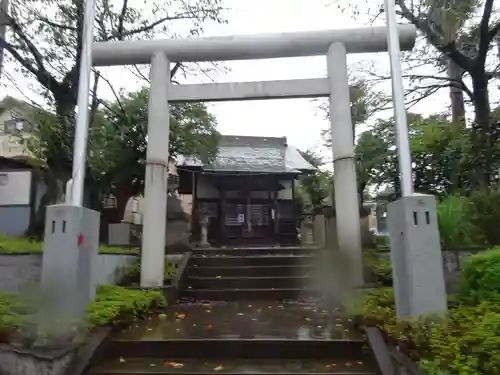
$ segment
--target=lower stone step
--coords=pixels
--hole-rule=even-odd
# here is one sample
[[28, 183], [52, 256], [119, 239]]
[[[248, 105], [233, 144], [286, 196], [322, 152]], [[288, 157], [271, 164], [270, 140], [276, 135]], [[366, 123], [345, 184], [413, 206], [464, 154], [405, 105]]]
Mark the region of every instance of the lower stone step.
[[146, 358], [150, 359], [187, 358], [195, 359], [204, 358], [216, 360], [225, 359], [229, 360], [252, 359], [266, 359], [270, 360], [287, 359], [291, 360], [298, 359], [330, 360], [363, 361], [371, 356], [365, 340], [342, 339], [334, 340], [302, 340], [280, 339], [231, 339], [149, 339], [145, 340], [123, 339], [116, 339], [109, 342], [101, 358], [109, 360], [124, 358]]
[[303, 276], [291, 277], [287, 276], [275, 277], [228, 277], [224, 276], [208, 277], [189, 276], [186, 281], [186, 286], [195, 289], [267, 289], [278, 288], [280, 289], [303, 288], [311, 285], [311, 278], [307, 276]]
[[196, 248], [192, 249], [193, 255], [222, 256], [222, 255], [231, 256], [240, 256], [263, 255], [306, 255], [313, 254], [318, 251], [316, 248], [308, 247], [280, 247], [282, 246], [272, 247], [245, 247], [237, 248], [239, 247], [216, 248]]
[[280, 301], [300, 298], [301, 297], [307, 297], [315, 294], [315, 291], [304, 288], [265, 288], [239, 289], [235, 288], [229, 289], [197, 289], [188, 287], [187, 289], [183, 290], [182, 297], [193, 299], [199, 301], [226, 301], [249, 300], [276, 300]]
[[191, 258], [190, 265], [195, 265], [199, 267], [231, 267], [254, 266], [276, 266], [293, 265], [297, 266], [312, 263], [314, 257], [311, 255], [274, 255], [234, 256], [216, 256], [194, 255]]
[[312, 267], [309, 263], [304, 265], [279, 265], [267, 266], [263, 265], [259, 266], [240, 266], [216, 267], [208, 266], [196, 267], [192, 266], [188, 268], [187, 273], [192, 276], [209, 277], [215, 277], [219, 276], [226, 277], [275, 277], [288, 276], [292, 277], [301, 276], [306, 276], [312, 274]]
[[119, 375], [170, 374], [183, 375], [194, 374], [198, 375], [219, 373], [227, 375], [232, 374], [272, 374], [291, 375], [308, 374], [325, 375], [329, 374], [360, 375], [376, 375], [373, 364], [366, 360], [345, 361], [341, 360], [290, 360], [236, 359], [230, 360], [224, 359], [198, 358], [194, 359], [178, 358], [165, 358], [160, 359], [138, 358], [116, 358], [102, 363], [91, 370], [90, 374], [111, 375]]

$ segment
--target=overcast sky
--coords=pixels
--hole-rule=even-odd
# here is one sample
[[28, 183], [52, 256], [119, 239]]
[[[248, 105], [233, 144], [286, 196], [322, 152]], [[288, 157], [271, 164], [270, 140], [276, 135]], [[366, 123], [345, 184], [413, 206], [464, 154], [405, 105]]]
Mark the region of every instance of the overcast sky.
[[[307, 99], [285, 100], [238, 102], [210, 104], [210, 108], [217, 118], [220, 131], [225, 134], [264, 136], [287, 136], [290, 143], [302, 149], [320, 147], [320, 130], [329, 127], [328, 121], [324, 119], [324, 114], [318, 110], [318, 103]], [[227, 0], [227, 5], [233, 8], [226, 13], [227, 25], [206, 25], [205, 35], [223, 35], [315, 30], [358, 27], [367, 25], [362, 21], [352, 19], [334, 6], [327, 7], [328, 0], [291, 1], [287, 0]], [[263, 60], [229, 62], [224, 65], [230, 70], [225, 73], [213, 73], [209, 76], [216, 81], [247, 81], [323, 77], [326, 69], [325, 57]], [[105, 73], [117, 86], [129, 91], [138, 88], [141, 83], [122, 68], [112, 68]], [[438, 96], [424, 102], [416, 108], [419, 112], [426, 113], [442, 111], [448, 100], [447, 92], [443, 91]], [[362, 61], [376, 61], [381, 71], [386, 70], [389, 65], [387, 53], [373, 55], [350, 55], [348, 61], [353, 64]], [[22, 98], [19, 90], [4, 80], [8, 87], [6, 93]], [[23, 89], [27, 84], [25, 79], [19, 76], [17, 84]], [[111, 92], [103, 87], [101, 94], [112, 100]], [[196, 78], [190, 78], [189, 82], [195, 82]], [[383, 25], [383, 19], [378, 23]]]

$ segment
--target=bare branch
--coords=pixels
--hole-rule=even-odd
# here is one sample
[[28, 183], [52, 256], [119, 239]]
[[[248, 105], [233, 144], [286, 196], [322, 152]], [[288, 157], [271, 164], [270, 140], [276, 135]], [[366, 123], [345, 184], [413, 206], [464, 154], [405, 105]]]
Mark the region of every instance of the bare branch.
[[91, 105], [91, 112], [90, 124], [92, 125], [95, 118], [95, 115], [99, 105], [99, 101], [97, 97], [97, 92], [99, 80], [100, 76], [101, 78], [101, 74], [99, 71], [95, 71], [94, 78], [94, 83], [92, 91], [93, 95]]
[[119, 20], [117, 31], [117, 39], [119, 40], [123, 40], [124, 36], [123, 37], [124, 26], [124, 22], [128, 7], [128, 0], [123, 0], [122, 8], [121, 11], [120, 15]]
[[488, 34], [488, 46], [491, 42], [496, 36], [500, 31], [500, 22], [497, 22], [491, 29]]
[[404, 0], [399, 0], [398, 3], [401, 9], [401, 15], [409, 21], [425, 34], [427, 38], [439, 51], [453, 59], [461, 68], [470, 72], [473, 68], [473, 60], [468, 57], [459, 51], [456, 45], [456, 41], [446, 42], [432, 29], [426, 19], [422, 19], [415, 16], [411, 10], [407, 6]]
[[[18, 23], [8, 14], [4, 13], [5, 18], [7, 22], [7, 24], [16, 35], [25, 43], [27, 47], [30, 51], [34, 59], [37, 64], [39, 70], [45, 70], [43, 59], [42, 55], [31, 41], [30, 39], [24, 32]], [[18, 60], [20, 63], [22, 62]]]
[[178, 70], [182, 67], [182, 63], [179, 62], [178, 61], [172, 69], [170, 74], [170, 78], [173, 79]]
[[167, 16], [159, 19], [152, 23], [142, 27], [127, 31], [122, 31], [120, 34], [116, 32], [104, 39], [104, 41], [110, 41], [116, 39], [122, 40], [126, 38], [134, 35], [152, 30], [158, 26], [168, 21], [186, 19], [191, 19], [194, 17], [189, 13], [182, 13], [175, 16]]
[[493, 0], [486, 0], [484, 6], [483, 13], [479, 28], [479, 49], [478, 54], [476, 59], [476, 63], [480, 66], [484, 66], [484, 64], [489, 47], [491, 39], [489, 39], [490, 32], [489, 29], [489, 23], [493, 9]]
[[123, 105], [122, 105], [120, 96], [118, 94], [111, 83], [107, 78], [103, 77], [101, 77], [108, 85], [112, 92], [115, 98], [115, 99], [119, 106], [122, 113], [122, 117], [123, 115], [124, 119], [127, 115]]
[[39, 14], [35, 15], [37, 16], [38, 20], [52, 27], [62, 29], [62, 30], [77, 31], [77, 28], [69, 25], [64, 25], [53, 21]]

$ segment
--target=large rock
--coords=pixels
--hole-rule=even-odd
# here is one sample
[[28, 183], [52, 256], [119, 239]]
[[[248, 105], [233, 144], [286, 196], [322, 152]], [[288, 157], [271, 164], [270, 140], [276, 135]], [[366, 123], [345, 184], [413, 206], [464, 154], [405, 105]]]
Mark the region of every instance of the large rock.
[[189, 246], [190, 228], [189, 224], [190, 220], [190, 217], [182, 208], [181, 200], [176, 196], [169, 195], [167, 203], [167, 218], [166, 241], [166, 247], [181, 246]]

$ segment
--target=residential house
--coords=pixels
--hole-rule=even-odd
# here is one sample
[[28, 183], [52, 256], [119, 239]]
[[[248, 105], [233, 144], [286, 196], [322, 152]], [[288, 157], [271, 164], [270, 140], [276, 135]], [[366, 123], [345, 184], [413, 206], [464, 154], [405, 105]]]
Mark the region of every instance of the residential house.
[[188, 194], [192, 196], [191, 214], [192, 220], [192, 237], [195, 241], [200, 239], [200, 217], [208, 218], [208, 241], [214, 245], [251, 244], [274, 244], [293, 243], [298, 241], [297, 228], [300, 213], [295, 211], [294, 183], [300, 175], [316, 170], [300, 154], [295, 147], [288, 145], [287, 138], [238, 136], [222, 136], [217, 157], [213, 162], [205, 163], [195, 158], [187, 156], [180, 158], [176, 164], [179, 177], [179, 192], [181, 196]]
[[9, 96], [6, 96], [0, 103], [0, 156], [8, 158], [23, 156], [31, 156], [31, 153], [28, 149], [25, 136], [32, 131], [33, 126], [29, 120], [34, 112], [35, 107], [25, 102]]

